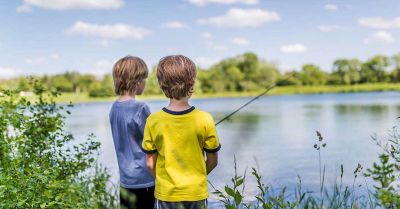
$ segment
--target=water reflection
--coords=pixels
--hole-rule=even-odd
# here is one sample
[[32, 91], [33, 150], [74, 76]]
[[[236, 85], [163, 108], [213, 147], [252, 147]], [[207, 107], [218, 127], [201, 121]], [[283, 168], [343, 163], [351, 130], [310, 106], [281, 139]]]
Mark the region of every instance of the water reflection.
[[344, 115], [356, 115], [368, 113], [369, 114], [375, 115], [378, 117], [380, 117], [387, 113], [389, 109], [389, 105], [383, 104], [359, 105], [361, 104], [338, 104], [333, 106], [337, 114]]

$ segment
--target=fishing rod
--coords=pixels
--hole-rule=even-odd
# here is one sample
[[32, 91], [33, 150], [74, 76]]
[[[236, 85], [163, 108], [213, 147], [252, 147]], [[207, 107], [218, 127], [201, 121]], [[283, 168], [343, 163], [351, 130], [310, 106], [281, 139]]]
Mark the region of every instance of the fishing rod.
[[266, 90], [250, 100], [246, 103], [244, 104], [234, 111], [220, 120], [216, 123], [215, 122], [215, 126], [219, 125], [219, 124], [228, 119], [235, 114], [248, 105], [259, 98], [263, 96], [267, 93], [272, 89], [279, 85], [279, 84], [284, 82], [288, 80], [292, 77], [293, 77], [294, 73], [291, 73], [284, 79], [269, 86]]

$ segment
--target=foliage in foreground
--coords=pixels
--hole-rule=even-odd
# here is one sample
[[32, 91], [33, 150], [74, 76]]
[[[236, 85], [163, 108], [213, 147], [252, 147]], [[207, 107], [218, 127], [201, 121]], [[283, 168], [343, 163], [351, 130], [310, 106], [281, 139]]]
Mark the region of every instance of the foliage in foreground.
[[[342, 164], [340, 168], [340, 182], [336, 182], [332, 188], [326, 188], [324, 181], [325, 177], [325, 166], [322, 166], [321, 159], [321, 150], [327, 146], [321, 134], [317, 131], [318, 140], [314, 147], [318, 151], [318, 156], [320, 179], [320, 187], [318, 192], [304, 191], [300, 177], [294, 192], [287, 192], [287, 188], [285, 187], [277, 191], [272, 189], [272, 187], [263, 183], [262, 177], [255, 167], [251, 173], [257, 183], [258, 192], [254, 197], [256, 201], [244, 201], [244, 194], [246, 178], [246, 170], [243, 176], [237, 174], [236, 159], [235, 160], [235, 173], [230, 185], [226, 185], [223, 190], [215, 188], [212, 184], [214, 190], [213, 194], [217, 196], [225, 208], [230, 209], [244, 208], [281, 209], [291, 208], [300, 209], [321, 209], [325, 208], [332, 209], [384, 208], [391, 209], [396, 209], [400, 208], [400, 187], [399, 183], [400, 177], [400, 131], [398, 127], [394, 127], [387, 142], [383, 143], [374, 138], [383, 149], [383, 153], [379, 157], [379, 162], [374, 164], [363, 173], [363, 167], [359, 164], [353, 172], [354, 176], [352, 185], [343, 185], [343, 177], [344, 169]], [[355, 181], [361, 176], [364, 176], [365, 194], [356, 194], [356, 187], [363, 186]], [[374, 183], [374, 190], [370, 189], [366, 178], [370, 178]]]
[[95, 141], [92, 134], [84, 143], [74, 144], [74, 137], [64, 131], [65, 114], [70, 114], [63, 106], [56, 105], [52, 98], [59, 96], [57, 92], [48, 93], [39, 83], [35, 82], [33, 86], [35, 99], [29, 101], [15, 93], [7, 90], [0, 92], [0, 208], [110, 208], [115, 207], [114, 195], [110, 194], [106, 184], [110, 176], [107, 170], [99, 165], [96, 160], [101, 143]]

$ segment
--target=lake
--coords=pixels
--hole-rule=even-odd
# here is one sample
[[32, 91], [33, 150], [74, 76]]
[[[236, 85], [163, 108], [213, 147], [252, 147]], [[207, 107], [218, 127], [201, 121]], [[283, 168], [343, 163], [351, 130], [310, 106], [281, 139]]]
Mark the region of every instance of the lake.
[[[380, 138], [385, 138], [396, 123], [396, 119], [400, 114], [400, 92], [375, 92], [373, 93], [335, 94], [305, 95], [267, 96], [260, 98], [235, 115], [228, 121], [224, 122], [217, 126], [217, 130], [222, 146], [219, 156], [219, 165], [209, 176], [210, 182], [219, 189], [229, 182], [234, 174], [234, 156], [235, 156], [239, 174], [242, 175], [247, 167], [247, 176], [246, 193], [250, 196], [257, 192], [254, 179], [250, 173], [252, 167], [258, 167], [265, 184], [270, 184], [275, 188], [287, 186], [289, 192], [293, 192], [298, 180], [298, 176], [301, 176], [303, 188], [316, 192], [319, 184], [319, 176], [318, 153], [313, 146], [317, 141], [316, 130], [321, 132], [327, 145], [321, 152], [322, 163], [326, 165], [326, 185], [331, 186], [340, 176], [340, 165], [344, 164], [344, 184], [351, 185], [354, 177], [353, 172], [359, 162], [365, 169], [371, 166], [373, 162], [377, 161], [380, 150], [370, 136], [375, 134]], [[118, 183], [118, 167], [112, 139], [108, 117], [111, 102], [99, 103], [76, 104], [67, 120], [67, 129], [79, 140], [84, 140], [89, 133], [94, 133], [102, 144], [99, 161], [112, 171], [112, 182]], [[211, 113], [216, 122], [252, 98], [222, 98], [220, 99], [193, 99], [191, 105]], [[147, 101], [152, 111], [157, 111], [168, 104], [167, 100], [160, 101]], [[362, 185], [365, 179], [361, 177], [356, 181]], [[216, 198], [211, 195], [211, 202]]]

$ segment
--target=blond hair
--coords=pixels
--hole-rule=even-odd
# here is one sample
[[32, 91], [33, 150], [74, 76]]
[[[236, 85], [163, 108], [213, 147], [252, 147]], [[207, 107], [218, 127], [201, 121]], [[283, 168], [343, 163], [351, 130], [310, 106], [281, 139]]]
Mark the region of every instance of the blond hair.
[[114, 82], [115, 92], [118, 96], [126, 93], [132, 94], [135, 90], [137, 83], [147, 78], [148, 74], [148, 69], [146, 64], [140, 57], [127, 56], [122, 58], [116, 62], [113, 68], [113, 72], [112, 73]]
[[159, 62], [157, 68], [157, 77], [159, 85], [166, 97], [171, 98], [178, 99], [189, 96], [193, 93], [193, 87], [195, 82], [196, 74], [196, 67], [193, 61], [186, 57], [182, 55], [174, 55], [162, 58]]

